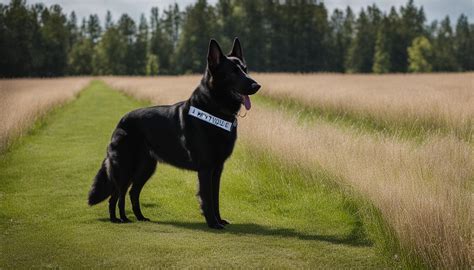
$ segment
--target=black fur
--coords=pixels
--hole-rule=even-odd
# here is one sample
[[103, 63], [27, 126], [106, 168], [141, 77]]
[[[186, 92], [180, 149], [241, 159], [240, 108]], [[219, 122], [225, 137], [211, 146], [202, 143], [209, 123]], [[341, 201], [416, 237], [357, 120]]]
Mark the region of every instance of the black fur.
[[[117, 125], [107, 150], [107, 155], [95, 179], [89, 194], [89, 204], [94, 205], [109, 197], [109, 213], [111, 222], [128, 222], [125, 212], [125, 198], [127, 190], [131, 185], [130, 196], [133, 212], [138, 220], [150, 220], [144, 217], [140, 209], [139, 198], [141, 189], [154, 172], [158, 161], [167, 163], [180, 168], [198, 172], [199, 186], [198, 194], [203, 214], [209, 227], [219, 229], [229, 223], [221, 218], [219, 210], [219, 190], [221, 174], [226, 160], [232, 153], [237, 134], [236, 125], [230, 132], [188, 115], [189, 107], [193, 106], [229, 122], [234, 122], [243, 101], [244, 95], [253, 95], [261, 86], [248, 76], [239, 40], [235, 39], [232, 51], [226, 57], [215, 40], [210, 40], [207, 67], [200, 83], [194, 91], [189, 99], [170, 106], [157, 106], [135, 110], [125, 115]], [[120, 214], [120, 220], [116, 216], [115, 211], [117, 202]]]

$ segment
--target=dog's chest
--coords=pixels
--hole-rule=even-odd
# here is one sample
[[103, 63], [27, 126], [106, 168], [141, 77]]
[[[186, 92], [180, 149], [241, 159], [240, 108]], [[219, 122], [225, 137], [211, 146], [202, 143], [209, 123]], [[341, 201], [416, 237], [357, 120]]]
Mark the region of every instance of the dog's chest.
[[192, 119], [186, 129], [187, 137], [186, 135], [187, 146], [193, 156], [193, 160], [205, 161], [212, 160], [224, 161], [231, 155], [234, 147], [237, 135], [236, 125], [232, 127], [230, 131], [214, 126], [196, 119]]

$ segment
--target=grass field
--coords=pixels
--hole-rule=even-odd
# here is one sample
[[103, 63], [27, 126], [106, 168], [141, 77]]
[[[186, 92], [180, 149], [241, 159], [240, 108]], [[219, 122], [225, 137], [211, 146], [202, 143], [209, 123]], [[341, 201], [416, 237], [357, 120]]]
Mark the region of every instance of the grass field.
[[[368, 199], [375, 205], [396, 236], [396, 242], [391, 238], [381, 238], [380, 243], [393, 253], [401, 252], [403, 261], [410, 267], [422, 267], [465, 268], [472, 264], [472, 185], [474, 177], [474, 167], [472, 145], [474, 94], [472, 87], [472, 73], [458, 74], [366, 76], [367, 75], [321, 75], [259, 74], [255, 76], [263, 86], [261, 97], [252, 98], [255, 104], [248, 117], [240, 121], [239, 131], [241, 140], [248, 144], [262, 147], [288, 164], [312, 170], [322, 168], [335, 176], [333, 180]], [[103, 78], [106, 82], [130, 95], [159, 104], [172, 103], [188, 97], [199, 79], [198, 75], [178, 77], [139, 78], [126, 77]]]
[[422, 137], [428, 134], [452, 134], [466, 141], [472, 140], [474, 129], [474, 100], [473, 89], [474, 73], [399, 74], [377, 75], [349, 75], [329, 74], [325, 75], [287, 74], [259, 74], [255, 77], [266, 87], [259, 93], [262, 98], [288, 106], [295, 106], [333, 122], [342, 122], [400, 137]]
[[159, 166], [157, 173], [143, 191], [142, 202], [144, 213], [153, 220], [148, 223], [112, 224], [107, 221], [107, 212], [105, 203], [89, 209], [86, 203], [87, 191], [105, 153], [105, 148], [115, 125], [124, 112], [144, 105], [109, 89], [101, 82], [95, 82], [74, 101], [43, 120], [44, 124], [33, 129], [30, 134], [19, 139], [8, 152], [0, 156], [0, 219], [1, 233], [0, 268], [40, 268], [159, 267], [276, 267], [291, 268], [300, 267], [323, 268], [378, 268], [394, 266], [394, 262], [382, 255], [377, 247], [377, 239], [373, 239], [357, 208], [358, 203], [335, 185], [330, 185], [332, 176], [323, 170], [300, 170], [268, 154], [265, 149], [240, 141], [225, 170], [222, 187], [222, 213], [233, 223], [221, 233], [208, 229], [199, 213], [197, 201], [195, 197], [196, 175], [166, 166]]
[[[127, 97], [96, 81], [67, 106], [59, 109], [33, 128], [29, 135], [21, 138], [0, 157], [0, 181], [5, 184], [0, 190], [2, 238], [0, 266], [72, 267], [80, 263], [88, 267], [112, 266], [175, 267], [195, 266], [351, 268], [469, 268], [472, 264], [472, 194], [474, 186], [473, 127], [474, 92], [472, 88], [472, 73], [459, 74], [367, 76], [363, 75], [337, 75], [255, 74], [256, 79], [264, 86], [261, 93], [252, 98], [253, 106], [245, 118], [239, 119], [239, 137], [237, 147], [223, 174], [222, 213], [234, 224], [223, 232], [214, 232], [207, 229], [199, 212], [196, 197], [196, 175], [163, 165], [144, 190], [143, 211], [155, 222], [114, 225], [107, 222], [106, 204], [88, 209], [85, 200], [91, 181], [104, 155], [111, 132], [122, 114], [134, 108], [148, 104], [168, 104], [188, 98], [199, 80], [199, 76], [163, 76], [152, 78], [126, 77], [105, 77], [99, 78]], [[0, 120], [10, 114], [0, 111]], [[21, 130], [28, 130], [29, 125], [23, 125]]]
[[90, 78], [68, 78], [66, 79], [20, 79], [0, 80], [0, 152], [6, 148], [12, 141], [16, 137], [20, 136], [29, 130], [32, 124], [43, 116], [53, 108], [73, 99], [77, 93], [85, 87], [89, 82]]

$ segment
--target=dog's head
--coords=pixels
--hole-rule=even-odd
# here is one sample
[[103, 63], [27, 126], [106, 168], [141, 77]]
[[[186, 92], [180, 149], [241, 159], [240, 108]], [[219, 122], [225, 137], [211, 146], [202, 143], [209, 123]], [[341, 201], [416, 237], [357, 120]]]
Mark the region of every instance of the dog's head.
[[251, 106], [249, 95], [255, 94], [261, 87], [257, 82], [248, 75], [247, 68], [243, 55], [242, 48], [239, 39], [235, 38], [231, 52], [227, 55], [223, 54], [219, 45], [214, 39], [211, 39], [209, 46], [208, 57], [208, 70], [211, 76], [212, 86], [221, 91], [228, 91], [230, 95], [233, 95], [240, 99], [241, 103], [249, 110]]

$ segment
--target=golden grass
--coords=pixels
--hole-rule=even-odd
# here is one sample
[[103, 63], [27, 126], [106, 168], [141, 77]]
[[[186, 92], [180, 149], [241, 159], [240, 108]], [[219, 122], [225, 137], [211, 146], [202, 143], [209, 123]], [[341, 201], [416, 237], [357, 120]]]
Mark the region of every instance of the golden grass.
[[360, 135], [341, 130], [329, 124], [322, 122], [314, 126], [300, 126], [295, 119], [280, 112], [270, 111], [256, 107], [246, 119], [240, 123], [240, 138], [257, 146], [264, 147], [291, 163], [309, 168], [323, 168], [341, 177], [342, 184], [346, 183], [369, 199], [381, 212], [383, 217], [395, 232], [406, 254], [415, 254], [431, 267], [444, 267], [449, 268], [467, 266], [471, 259], [472, 190], [469, 185], [473, 179], [474, 171], [472, 150], [469, 144], [460, 140], [453, 136], [433, 137], [419, 146], [414, 143], [367, 135]]
[[393, 126], [406, 129], [420, 128], [427, 130], [440, 130], [453, 132], [459, 136], [468, 140], [472, 139], [474, 120], [474, 73], [439, 74], [353, 75], [325, 74], [258, 74], [254, 77], [264, 86], [260, 94], [265, 96], [282, 99], [291, 99], [324, 111], [332, 112], [338, 115], [351, 115], [352, 117], [370, 119], [384, 126]]
[[[247, 143], [267, 149], [276, 156], [290, 163], [309, 168], [322, 168], [339, 177], [340, 184], [349, 186], [370, 200], [379, 210], [398, 238], [406, 260], [420, 258], [427, 266], [439, 268], [468, 268], [472, 263], [472, 183], [474, 179], [473, 146], [453, 135], [431, 135], [421, 144], [396, 138], [374, 134], [362, 134], [322, 121], [305, 125], [297, 121], [296, 117], [255, 104], [247, 117], [239, 120], [239, 137]], [[468, 117], [472, 112], [467, 103], [472, 102], [472, 94], [463, 87], [453, 90], [453, 96], [445, 93], [447, 75], [422, 75], [352, 76], [353, 82], [345, 75], [320, 75], [258, 74], [258, 80], [266, 89], [268, 83], [273, 91], [279, 82], [285, 81], [287, 87], [295, 89], [304, 81], [313, 81], [319, 76], [331, 86], [321, 83], [311, 87], [321, 89], [315, 94], [308, 93], [307, 102], [335, 102], [339, 100], [342, 108], [367, 110], [379, 117], [395, 117], [390, 114], [409, 115], [412, 121], [419, 121], [430, 112], [446, 119], [446, 123], [453, 123], [449, 128], [454, 129], [473, 120]], [[199, 76], [139, 78], [111, 77], [103, 79], [112, 86], [138, 98], [149, 99], [158, 104], [171, 103], [187, 98], [199, 81]], [[452, 84], [455, 77], [466, 80], [465, 75], [455, 75], [449, 79]], [[373, 87], [382, 84], [384, 93], [379, 93]], [[336, 93], [324, 94], [323, 87]], [[294, 98], [302, 98], [302, 90]], [[315, 101], [318, 95], [327, 98]], [[352, 96], [354, 104], [344, 94]], [[390, 90], [390, 84], [394, 84], [394, 90]], [[357, 97], [357, 91], [365, 98]], [[441, 105], [443, 98], [447, 103]], [[409, 110], [406, 114], [402, 108]], [[264, 90], [267, 95], [269, 90]]]
[[72, 99], [83, 88], [89, 83], [90, 78], [64, 78], [60, 79], [4, 79], [0, 80], [0, 151], [5, 149], [8, 146], [12, 139], [25, 133], [34, 122], [52, 108]]

